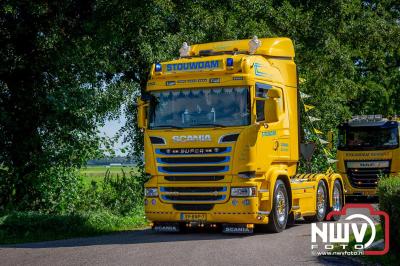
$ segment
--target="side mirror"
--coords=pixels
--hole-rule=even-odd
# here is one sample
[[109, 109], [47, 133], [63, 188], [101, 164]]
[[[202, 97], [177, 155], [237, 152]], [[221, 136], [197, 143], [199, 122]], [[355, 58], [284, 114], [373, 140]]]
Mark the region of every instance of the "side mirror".
[[147, 107], [148, 105], [138, 97], [137, 102], [137, 109], [138, 107], [137, 114], [137, 119], [138, 127], [142, 129], [146, 127], [147, 117]]
[[333, 131], [328, 131], [327, 136], [327, 140], [329, 143], [327, 144], [327, 148], [331, 150], [333, 149]]

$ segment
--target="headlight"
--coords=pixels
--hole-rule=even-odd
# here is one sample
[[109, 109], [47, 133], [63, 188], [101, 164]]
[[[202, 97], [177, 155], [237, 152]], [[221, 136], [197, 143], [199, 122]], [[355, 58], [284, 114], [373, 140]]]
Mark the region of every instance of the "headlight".
[[145, 188], [145, 197], [157, 197], [158, 195], [158, 189], [156, 188]]
[[256, 196], [256, 187], [234, 187], [232, 188], [231, 189], [231, 196], [234, 197], [251, 197]]

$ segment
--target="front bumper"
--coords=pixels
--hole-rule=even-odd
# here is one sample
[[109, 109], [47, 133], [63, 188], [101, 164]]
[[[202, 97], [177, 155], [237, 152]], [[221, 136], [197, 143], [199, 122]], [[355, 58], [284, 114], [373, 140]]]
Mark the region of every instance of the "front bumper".
[[244, 197], [242, 198], [238, 197], [236, 198], [231, 198], [223, 203], [216, 203], [210, 211], [179, 211], [175, 209], [172, 203], [164, 203], [158, 198], [145, 198], [145, 211], [147, 219], [153, 222], [190, 222], [183, 218], [185, 214], [197, 213], [202, 214], [207, 214], [204, 223], [237, 223], [268, 224], [268, 212], [258, 212], [259, 208], [258, 203], [259, 201], [257, 197]]
[[352, 186], [348, 179], [347, 175], [343, 174], [342, 173], [344, 183], [345, 195], [348, 196], [376, 196], [377, 194], [377, 189], [375, 188], [356, 188]]

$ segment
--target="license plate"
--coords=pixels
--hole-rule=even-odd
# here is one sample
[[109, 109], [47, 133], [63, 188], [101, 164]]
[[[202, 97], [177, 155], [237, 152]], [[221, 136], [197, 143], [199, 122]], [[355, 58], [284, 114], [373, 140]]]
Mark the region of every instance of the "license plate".
[[180, 218], [183, 221], [196, 221], [203, 222], [207, 220], [207, 216], [206, 214], [192, 213], [181, 213]]

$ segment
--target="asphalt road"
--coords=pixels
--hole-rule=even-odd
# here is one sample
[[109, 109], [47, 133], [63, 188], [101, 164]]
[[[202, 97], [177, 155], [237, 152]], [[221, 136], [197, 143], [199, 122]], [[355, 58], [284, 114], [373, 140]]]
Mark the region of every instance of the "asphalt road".
[[319, 257], [311, 255], [310, 243], [311, 224], [300, 222], [278, 234], [266, 234], [258, 233], [251, 235], [227, 235], [219, 233], [195, 232], [183, 234], [156, 233], [148, 229], [144, 230], [132, 231], [96, 237], [74, 239], [8, 246], [0, 246], [0, 265], [7, 265], [152, 265], [293, 265], [356, 265], [355, 261], [340, 257]]

